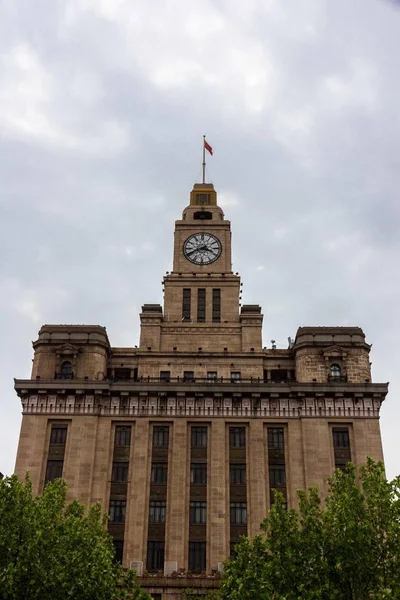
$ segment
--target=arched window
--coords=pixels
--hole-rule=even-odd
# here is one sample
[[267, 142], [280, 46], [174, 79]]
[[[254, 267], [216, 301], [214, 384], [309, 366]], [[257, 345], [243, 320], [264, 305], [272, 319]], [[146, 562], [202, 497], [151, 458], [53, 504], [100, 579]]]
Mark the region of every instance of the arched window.
[[61, 366], [61, 372], [60, 374], [62, 379], [72, 379], [72, 363], [69, 361], [64, 361]]
[[195, 220], [211, 220], [212, 218], [212, 213], [209, 211], [198, 211], [194, 213], [193, 218]]
[[335, 363], [331, 365], [330, 370], [330, 377], [333, 379], [340, 378], [341, 376], [341, 368], [339, 364]]

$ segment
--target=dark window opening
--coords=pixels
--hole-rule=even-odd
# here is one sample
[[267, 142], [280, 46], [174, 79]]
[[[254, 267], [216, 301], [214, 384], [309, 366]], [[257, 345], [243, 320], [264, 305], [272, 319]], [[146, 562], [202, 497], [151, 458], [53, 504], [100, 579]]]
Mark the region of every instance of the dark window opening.
[[338, 364], [335, 363], [330, 366], [330, 377], [333, 379], [342, 377], [341, 376], [341, 368], [339, 364]]
[[196, 426], [191, 428], [191, 446], [194, 447], [206, 447], [207, 445], [207, 427], [200, 427]]
[[350, 442], [349, 431], [348, 429], [344, 429], [334, 428], [333, 431], [333, 438], [334, 448], [342, 448], [349, 449], [350, 447]]
[[190, 501], [190, 511], [189, 516], [191, 524], [206, 524], [206, 501]]
[[207, 373], [207, 377], [208, 381], [213, 382], [211, 381], [216, 381], [217, 377], [217, 372], [213, 371], [212, 372], [208, 371]]
[[113, 538], [113, 542], [115, 553], [114, 559], [117, 563], [118, 562], [122, 563], [123, 557], [124, 540], [114, 539]]
[[116, 426], [115, 431], [115, 447], [129, 447], [131, 442], [131, 427], [129, 426]]
[[272, 450], [280, 449], [280, 450], [284, 449], [284, 432], [283, 428], [268, 428], [268, 449]]
[[189, 570], [193, 572], [198, 572], [205, 571], [206, 567], [206, 542], [193, 542], [189, 541]]
[[230, 525], [247, 525], [247, 506], [246, 502], [230, 502]]
[[197, 194], [196, 195], [196, 204], [204, 204], [202, 205], [210, 204], [211, 198], [211, 194], [209, 193], [199, 193]]
[[243, 484], [241, 485], [246, 484], [246, 465], [244, 464], [231, 464], [230, 467], [230, 484], [232, 485]]
[[286, 479], [285, 466], [281, 465], [269, 465], [269, 472], [270, 488], [275, 488], [284, 487], [286, 484]]
[[63, 460], [49, 460], [47, 463], [45, 482], [46, 483], [53, 481], [58, 478], [62, 478], [63, 464]]
[[221, 290], [219, 289], [213, 289], [212, 292], [212, 321], [215, 322], [220, 322], [221, 320]]
[[128, 470], [129, 466], [127, 462], [114, 462], [112, 468], [112, 482], [127, 482], [128, 480]]
[[184, 371], [183, 377], [184, 381], [193, 382], [194, 382], [195, 378], [194, 377], [194, 371]]
[[160, 371], [160, 380], [166, 382], [170, 382], [170, 371]]
[[168, 447], [169, 443], [169, 427], [159, 426], [155, 426], [153, 430], [153, 446], [160, 447]]
[[206, 320], [206, 291], [204, 288], [200, 288], [199, 290], [198, 288], [198, 294], [197, 315], [197, 321], [200, 322], [205, 322]]
[[212, 220], [212, 213], [209, 211], [198, 211], [194, 213], [193, 218], [195, 220]]
[[205, 485], [207, 482], [207, 464], [203, 463], [191, 463], [191, 484], [200, 484]]
[[69, 361], [64, 361], [61, 366], [61, 370], [60, 375], [61, 379], [72, 379], [73, 375], [72, 370], [72, 363]]
[[245, 429], [244, 427], [231, 427], [229, 431], [230, 448], [234, 448], [245, 447], [246, 442]]
[[126, 505], [126, 500], [118, 499], [110, 499], [109, 512], [109, 518], [110, 522], [115, 523], [125, 523]]
[[276, 383], [283, 382], [287, 382], [288, 378], [288, 374], [287, 370], [279, 369], [272, 369], [271, 372], [270, 377], [271, 375], [271, 381]]
[[53, 426], [51, 430], [50, 443], [51, 444], [60, 444], [65, 445], [66, 441], [67, 433], [67, 426]]
[[191, 320], [191, 289], [186, 289], [186, 287], [183, 291], [182, 313], [182, 321], [185, 322], [190, 322]]
[[168, 467], [166, 463], [153, 463], [151, 471], [151, 483], [156, 484], [167, 484]]
[[151, 500], [149, 508], [149, 519], [150, 523], [165, 523], [166, 513], [166, 500]]
[[235, 558], [237, 555], [236, 547], [239, 542], [239, 540], [235, 541], [231, 541], [230, 544], [230, 556], [231, 558]]
[[165, 543], [162, 541], [148, 541], [147, 552], [147, 571], [156, 571], [163, 570], [164, 566], [164, 551]]
[[114, 371], [114, 379], [117, 380], [122, 381], [126, 381], [130, 380], [130, 369], [128, 368], [115, 368]]

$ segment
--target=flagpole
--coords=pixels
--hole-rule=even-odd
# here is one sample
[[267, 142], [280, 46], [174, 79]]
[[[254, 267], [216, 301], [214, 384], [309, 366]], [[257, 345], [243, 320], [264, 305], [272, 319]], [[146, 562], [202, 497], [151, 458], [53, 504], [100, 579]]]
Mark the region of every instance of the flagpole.
[[202, 167], [203, 181], [203, 185], [205, 182], [205, 169], [206, 165], [205, 158], [205, 135], [203, 135], [203, 158]]

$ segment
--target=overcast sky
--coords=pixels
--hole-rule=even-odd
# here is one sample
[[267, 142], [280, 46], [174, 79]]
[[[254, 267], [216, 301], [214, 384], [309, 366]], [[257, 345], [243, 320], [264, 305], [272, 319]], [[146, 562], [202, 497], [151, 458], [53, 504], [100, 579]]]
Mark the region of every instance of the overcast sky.
[[361, 325], [372, 345], [373, 381], [390, 383], [390, 393], [383, 406], [381, 423], [388, 476], [400, 473], [400, 354], [399, 198], [400, 10], [395, 0], [44, 0], [3, 0], [0, 9], [0, 411], [0, 471], [9, 474], [13, 471], [20, 424], [20, 402], [13, 389], [13, 377], [29, 378], [32, 355], [31, 343], [43, 323], [84, 323], [106, 325], [112, 346], [133, 346], [138, 343], [140, 305], [162, 302], [161, 276], [171, 268], [174, 221], [188, 202], [191, 186], [201, 178], [201, 145], [203, 132], [214, 149], [208, 170], [233, 231], [233, 267], [244, 280], [243, 303], [261, 303], [264, 314], [264, 346], [274, 338], [282, 348], [300, 325]]

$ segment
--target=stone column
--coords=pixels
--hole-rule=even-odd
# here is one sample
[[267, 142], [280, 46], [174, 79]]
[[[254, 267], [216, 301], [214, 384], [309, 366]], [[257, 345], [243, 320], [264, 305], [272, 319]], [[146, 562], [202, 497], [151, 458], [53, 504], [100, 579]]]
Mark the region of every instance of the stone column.
[[248, 483], [247, 487], [248, 503], [248, 535], [253, 536], [260, 533], [260, 522], [267, 516], [266, 487], [266, 453], [264, 423], [260, 420], [251, 420], [249, 426], [247, 461], [247, 471]]
[[210, 445], [210, 462], [208, 470], [208, 505], [207, 538], [209, 541], [207, 550], [209, 557], [208, 564], [210, 570], [217, 569], [218, 562], [223, 562], [229, 556], [228, 539], [229, 517], [229, 503], [228, 459], [226, 449], [226, 427], [223, 419], [213, 419], [211, 426]]
[[168, 472], [168, 486], [167, 505], [165, 562], [176, 563], [177, 569], [186, 567], [188, 550], [188, 513], [189, 481], [188, 472], [190, 456], [190, 448], [188, 444], [188, 427], [185, 419], [176, 419], [170, 429], [172, 433], [172, 446], [169, 451]]

